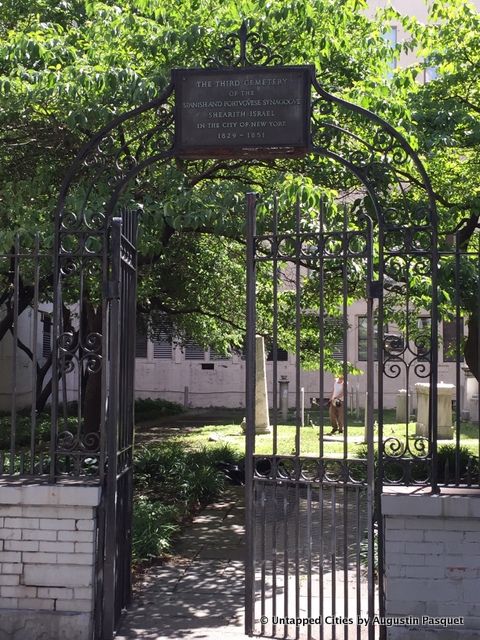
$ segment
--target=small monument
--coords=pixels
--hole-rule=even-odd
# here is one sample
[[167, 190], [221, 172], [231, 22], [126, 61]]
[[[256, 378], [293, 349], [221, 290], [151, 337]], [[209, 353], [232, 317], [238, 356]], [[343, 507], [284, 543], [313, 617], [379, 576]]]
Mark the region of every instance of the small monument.
[[[452, 408], [452, 399], [455, 385], [441, 382], [437, 384], [437, 424], [438, 422], [437, 433], [438, 439], [453, 439]], [[430, 383], [416, 383], [415, 387], [417, 395], [417, 412], [416, 435], [428, 437], [428, 425], [429, 405]]]
[[411, 405], [410, 402], [410, 395], [406, 389], [401, 389], [397, 392], [396, 403], [396, 423], [404, 423], [408, 421], [407, 406], [410, 410]]
[[256, 335], [256, 366], [255, 389], [255, 434], [262, 434], [270, 433], [271, 429], [269, 419], [268, 396], [267, 386], [266, 367], [264, 337]]

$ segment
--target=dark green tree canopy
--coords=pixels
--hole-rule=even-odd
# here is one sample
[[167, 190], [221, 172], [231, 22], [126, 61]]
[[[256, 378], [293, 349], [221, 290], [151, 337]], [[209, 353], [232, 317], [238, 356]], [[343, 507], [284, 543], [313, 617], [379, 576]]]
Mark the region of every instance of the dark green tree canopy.
[[[464, 216], [476, 216], [474, 169], [477, 157], [475, 109], [479, 88], [474, 74], [475, 60], [464, 66], [457, 49], [470, 56], [478, 15], [464, 2], [434, 3], [427, 27], [387, 9], [372, 20], [367, 17], [365, 0], [315, 0], [222, 2], [218, 0], [99, 2], [38, 0], [32, 3], [5, 1], [0, 8], [0, 218], [3, 249], [11, 246], [14, 231], [27, 236], [37, 229], [45, 246], [51, 245], [53, 210], [64, 172], [83, 143], [112, 118], [157, 96], [168, 85], [171, 67], [202, 66], [223, 45], [225, 35], [237, 29], [243, 20], [288, 64], [314, 64], [322, 87], [383, 116], [402, 131], [432, 172], [444, 229]], [[241, 345], [244, 323], [243, 276], [244, 193], [252, 188], [267, 198], [277, 191], [287, 220], [299, 196], [307, 225], [316, 220], [321, 200], [328, 202], [334, 224], [337, 198], [349, 193], [356, 209], [369, 209], [357, 181], [340, 166], [317, 156], [295, 161], [226, 161], [158, 163], [138, 176], [124, 195], [123, 203], [142, 211], [140, 250], [140, 307], [146, 312], [157, 311], [168, 315], [178, 335], [187, 335], [221, 348]], [[419, 68], [391, 71], [391, 59], [399, 54], [399, 46], [392, 48], [384, 37], [393, 19], [402, 19], [412, 34], [412, 44], [426, 64], [438, 67], [438, 79], [422, 88], [415, 80]], [[388, 175], [375, 175], [385, 198], [396, 199]], [[108, 197], [109, 184], [97, 185], [95, 206], [101, 207]], [[350, 116], [348, 127], [374, 137], [362, 121]], [[340, 109], [327, 115], [341, 127], [346, 116]], [[419, 176], [406, 168], [404, 179], [415, 186]], [[80, 189], [71, 193], [73, 206], [85, 196]], [[327, 144], [343, 146], [342, 134], [328, 139]], [[454, 35], [461, 28], [466, 37], [456, 46]], [[271, 278], [265, 273], [265, 292]], [[466, 194], [466, 176], [472, 189]], [[451, 172], [453, 181], [442, 178]], [[331, 295], [331, 312], [336, 309]]]

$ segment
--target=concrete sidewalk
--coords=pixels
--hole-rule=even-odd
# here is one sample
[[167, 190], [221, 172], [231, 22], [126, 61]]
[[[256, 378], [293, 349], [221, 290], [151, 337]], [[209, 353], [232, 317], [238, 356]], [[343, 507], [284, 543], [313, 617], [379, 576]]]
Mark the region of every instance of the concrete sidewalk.
[[244, 640], [248, 637], [243, 634], [244, 584], [244, 525], [243, 488], [228, 488], [222, 501], [205, 509], [184, 532], [175, 550], [177, 556], [169, 563], [149, 569], [141, 590], [124, 619], [116, 636], [117, 640], [165, 640], [175, 638], [183, 638], [209, 640]]

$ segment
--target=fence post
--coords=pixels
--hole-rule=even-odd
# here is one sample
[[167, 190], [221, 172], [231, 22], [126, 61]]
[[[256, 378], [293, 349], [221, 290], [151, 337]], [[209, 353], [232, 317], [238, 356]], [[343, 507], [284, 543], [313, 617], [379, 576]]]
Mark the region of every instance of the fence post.
[[114, 634], [115, 626], [115, 582], [116, 546], [115, 541], [116, 519], [117, 481], [117, 443], [119, 408], [120, 342], [120, 287], [121, 273], [120, 269], [121, 253], [121, 234], [122, 222], [120, 218], [113, 218], [111, 226], [111, 269], [107, 286], [107, 297], [109, 305], [108, 326], [108, 335], [109, 353], [108, 366], [109, 370], [107, 394], [108, 402], [106, 425], [100, 425], [106, 432], [107, 470], [105, 492], [105, 536], [103, 594], [103, 620], [102, 627], [103, 631], [102, 640], [111, 640]]

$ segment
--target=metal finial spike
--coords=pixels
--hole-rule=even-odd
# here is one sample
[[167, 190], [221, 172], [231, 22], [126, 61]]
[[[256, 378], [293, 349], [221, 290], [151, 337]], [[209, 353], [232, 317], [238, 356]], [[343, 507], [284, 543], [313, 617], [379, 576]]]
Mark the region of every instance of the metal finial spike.
[[240, 58], [239, 58], [241, 66], [246, 66], [247, 62], [246, 53], [246, 45], [248, 37], [248, 33], [247, 22], [248, 21], [244, 20], [238, 32], [240, 44]]

